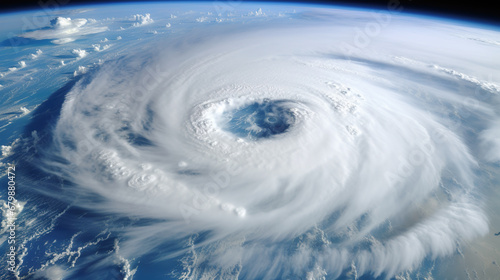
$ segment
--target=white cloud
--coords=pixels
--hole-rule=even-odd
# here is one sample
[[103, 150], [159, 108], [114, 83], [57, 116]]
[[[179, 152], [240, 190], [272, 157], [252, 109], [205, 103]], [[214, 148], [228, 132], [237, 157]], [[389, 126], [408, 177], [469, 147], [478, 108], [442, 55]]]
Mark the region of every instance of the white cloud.
[[36, 59], [43, 53], [42, 50], [38, 49], [37, 49], [35, 53], [30, 55], [31, 59]]
[[490, 128], [483, 131], [480, 137], [482, 144], [484, 148], [484, 157], [488, 160], [492, 162], [500, 162], [500, 120], [495, 120], [491, 122]]
[[56, 39], [51, 41], [52, 43], [57, 44], [64, 44], [72, 42], [76, 40], [76, 38], [71, 38], [67, 37], [69, 38]]
[[122, 38], [123, 37], [119, 36], [115, 39], [117, 40], [121, 40]]
[[[451, 255], [474, 239], [488, 233], [488, 220], [481, 208], [484, 203], [481, 191], [484, 186], [478, 175], [478, 165], [486, 164], [477, 154], [481, 148], [474, 137], [466, 140], [463, 135], [483, 136], [493, 160], [500, 159], [498, 102], [473, 96], [472, 88], [495, 94], [494, 87], [488, 86], [478, 77], [496, 70], [495, 62], [488, 63], [496, 52], [490, 48], [476, 47], [477, 42], [456, 38], [453, 33], [443, 32], [433, 24], [414, 25], [405, 18], [392, 24], [392, 37], [377, 36], [377, 43], [360, 53], [356, 64], [345, 58], [342, 50], [333, 48], [331, 43], [352, 40], [350, 30], [360, 24], [359, 14], [340, 24], [315, 26], [309, 20], [304, 28], [267, 29], [248, 31], [238, 28], [237, 33], [206, 32], [198, 37], [175, 38], [175, 43], [187, 43], [178, 56], [171, 56], [179, 45], [151, 44], [122, 60], [107, 62], [89, 82], [75, 86], [68, 94], [53, 132], [54, 146], [46, 150], [49, 156], [43, 164], [72, 183], [67, 186], [85, 196], [99, 198], [75, 203], [108, 215], [153, 219], [147, 226], [118, 225], [127, 238], [119, 252], [125, 259], [137, 257], [177, 238], [191, 237], [193, 232], [210, 231], [210, 236], [191, 246], [198, 262], [191, 262], [189, 278], [200, 279], [205, 270], [232, 267], [234, 262], [260, 277], [242, 277], [250, 279], [279, 279], [283, 271], [307, 272], [298, 279], [335, 277], [350, 267], [356, 276], [367, 275], [394, 278], [399, 272], [416, 269], [424, 259], [433, 260]], [[293, 128], [276, 138], [257, 140], [237, 136], [224, 123], [235, 110], [267, 99], [279, 101], [283, 109], [293, 115]], [[395, 51], [405, 57], [419, 57], [456, 72], [438, 70], [426, 64], [419, 66], [392, 60]], [[474, 115], [474, 122], [460, 120], [455, 126], [447, 113]], [[151, 141], [153, 145], [138, 145], [130, 140], [130, 131]], [[413, 96], [405, 89], [421, 87], [426, 97]], [[70, 188], [66, 193], [52, 193], [57, 199], [73, 193]], [[73, 165], [62, 165], [51, 158], [65, 159]], [[187, 251], [183, 248], [171, 253], [177, 256]], [[214, 266], [207, 268], [206, 260], [213, 261]], [[412, 36], [406, 36], [408, 27], [413, 29]], [[462, 102], [466, 95], [475, 102]], [[81, 65], [75, 75], [87, 70]], [[448, 47], [464, 44], [460, 49]], [[124, 133], [124, 122], [130, 129]]]
[[131, 21], [134, 21], [133, 26], [137, 27], [140, 26], [150, 24], [154, 22], [149, 13], [145, 14], [146, 15], [137, 14], [132, 17]]
[[169, 24], [168, 22], [165, 26], [166, 28], [170, 28], [171, 26], [170, 22]]
[[112, 46], [109, 44], [102, 46], [102, 49], [100, 44], [93, 44], [92, 46], [94, 50], [99, 52], [107, 49], [110, 47]]
[[21, 34], [20, 37], [33, 39], [38, 40], [42, 40], [51, 39], [53, 44], [64, 44], [75, 40], [82, 36], [92, 34], [103, 32], [107, 30], [107, 27], [103, 26], [98, 26], [96, 22], [92, 22], [88, 23], [87, 19], [75, 19], [60, 17], [58, 17], [52, 20], [49, 27]]
[[30, 113], [31, 111], [25, 107], [20, 107], [20, 111], [23, 113], [18, 117], [20, 117], [24, 116]]
[[2, 157], [6, 157], [10, 155], [12, 150], [12, 146], [8, 146], [2, 145], [1, 147]]
[[74, 71], [74, 75], [75, 77], [79, 75], [83, 74], [87, 72], [87, 68], [83, 66], [79, 66], [77, 70]]
[[86, 57], [88, 54], [86, 50], [78, 49], [73, 49], [72, 53], [76, 55], [77, 55], [77, 59], [80, 59]]
[[51, 266], [46, 268], [42, 270], [37, 270], [34, 274], [35, 278], [38, 278], [52, 280], [60, 280], [67, 279], [66, 275], [68, 274], [66, 270], [62, 267], [58, 265], [53, 265]]
[[26, 67], [26, 62], [25, 61], [22, 61], [18, 62], [18, 63], [21, 69], [22, 68]]
[[203, 16], [198, 18], [197, 17], [196, 21], [202, 23], [208, 21], [208, 17], [205, 17]]
[[250, 12], [249, 15], [250, 16], [265, 16], [265, 14], [260, 7], [257, 11]]
[[0, 150], [1, 148], [1, 157], [4, 158], [10, 156], [12, 153], [12, 151], [15, 146], [20, 140], [19, 138], [15, 140], [9, 145], [1, 145]]

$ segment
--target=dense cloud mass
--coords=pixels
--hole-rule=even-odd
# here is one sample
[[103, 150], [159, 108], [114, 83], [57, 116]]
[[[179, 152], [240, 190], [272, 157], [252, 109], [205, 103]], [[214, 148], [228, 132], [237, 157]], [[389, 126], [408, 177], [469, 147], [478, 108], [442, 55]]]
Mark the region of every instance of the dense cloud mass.
[[[210, 27], [174, 40], [159, 41], [130, 55], [106, 63], [82, 77], [66, 96], [48, 149], [41, 151], [42, 168], [67, 180], [69, 191], [49, 194], [65, 200], [75, 196], [74, 205], [104, 214], [142, 219], [146, 222], [119, 228], [123, 235], [119, 253], [126, 258], [133, 258], [173, 241], [183, 240], [191, 245], [181, 248], [169, 248], [157, 259], [183, 257], [185, 272], [179, 278], [196, 279], [218, 275], [224, 279], [239, 275], [246, 279], [282, 279], [296, 275], [301, 278], [318, 279], [325, 275], [335, 278], [344, 273], [390, 277], [416, 268], [424, 261], [455, 254], [458, 245], [488, 233], [488, 220], [483, 211], [477, 171], [479, 163], [499, 161], [497, 96], [499, 87], [481, 74], [496, 70], [485, 54], [497, 52], [497, 47], [447, 33], [453, 28], [440, 23], [435, 26], [417, 25], [409, 19], [394, 17], [389, 29], [377, 14], [365, 20], [385, 30], [374, 35], [360, 29], [356, 23], [341, 18], [343, 25], [321, 21], [305, 24], [239, 29]], [[324, 18], [325, 14], [303, 13], [303, 17]]]

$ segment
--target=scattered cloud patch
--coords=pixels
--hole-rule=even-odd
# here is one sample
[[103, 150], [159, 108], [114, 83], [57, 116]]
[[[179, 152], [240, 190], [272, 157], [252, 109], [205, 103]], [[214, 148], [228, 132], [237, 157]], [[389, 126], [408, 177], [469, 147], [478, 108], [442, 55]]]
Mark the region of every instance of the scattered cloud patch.
[[80, 59], [86, 57], [88, 53], [87, 54], [86, 50], [78, 49], [73, 49], [72, 53], [76, 55], [77, 55], [77, 59]]
[[38, 278], [54, 280], [59, 280], [66, 279], [66, 277], [67, 271], [60, 266], [58, 265], [54, 265], [50, 266], [45, 269], [36, 271], [34, 274], [35, 277]]
[[122, 38], [123, 37], [119, 36], [115, 39], [117, 40], [121, 40]]
[[200, 17], [196, 19], [196, 21], [201, 23], [204, 22], [208, 21], [208, 17]]
[[[13, 149], [15, 148], [16, 144], [18, 144], [20, 140], [21, 139], [17, 138], [9, 145], [1, 145], [0, 148], [1, 153], [0, 158], [0, 166], [2, 169], [8, 164], [6, 164], [2, 162], [1, 161], [2, 160], [7, 157], [13, 154]], [[0, 174], [0, 177], [4, 176], [6, 172], [6, 170], [5, 169], [4, 173]], [[2, 232], [2, 229], [0, 229], [0, 232]]]
[[265, 16], [265, 14], [260, 7], [257, 11], [251, 12], [250, 11], [249, 16]]
[[27, 67], [26, 66], [26, 62], [24, 61], [19, 61], [18, 63], [20, 67], [21, 68]]
[[10, 146], [2, 145], [1, 147], [2, 157], [6, 157], [10, 155], [12, 150], [12, 146]]
[[171, 26], [170, 22], [169, 24], [168, 22], [165, 26], [166, 28], [170, 28]]
[[24, 116], [30, 113], [31, 111], [25, 107], [20, 107], [20, 111], [23, 113], [18, 117], [20, 117]]
[[149, 13], [148, 13], [144, 15], [138, 14], [134, 15], [131, 20], [134, 21], [133, 26], [136, 27], [145, 25], [153, 23], [154, 21], [151, 17]]
[[50, 41], [54, 44], [64, 44], [72, 42], [76, 40], [75, 38], [65, 38], [61, 39], [58, 39]]
[[108, 49], [111, 45], [108, 44], [101, 47], [101, 45], [99, 44], [93, 44], [92, 46], [94, 50], [98, 52]]
[[79, 75], [83, 74], [87, 72], [87, 68], [83, 66], [79, 66], [77, 70], [74, 71], [74, 75], [75, 77]]
[[86, 35], [98, 33], [106, 31], [108, 27], [102, 26], [97, 26], [97, 21], [84, 19], [75, 19], [60, 17], [51, 20], [49, 27], [21, 34], [20, 37], [38, 40], [52, 39], [51, 43], [58, 44], [62, 44], [74, 41], [80, 37]]
[[42, 50], [38, 49], [37, 49], [35, 53], [30, 55], [31, 59], [36, 59], [43, 53]]

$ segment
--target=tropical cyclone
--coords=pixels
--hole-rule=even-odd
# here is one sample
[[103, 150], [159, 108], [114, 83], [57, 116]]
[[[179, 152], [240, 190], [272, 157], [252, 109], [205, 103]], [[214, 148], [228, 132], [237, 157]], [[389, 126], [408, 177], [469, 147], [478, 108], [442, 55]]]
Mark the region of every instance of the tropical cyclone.
[[[236, 266], [231, 258], [236, 256], [247, 276], [272, 278], [314, 264], [335, 278], [352, 266], [361, 274], [393, 276], [416, 267], [426, 258], [434, 259], [452, 254], [460, 244], [488, 233], [488, 222], [477, 195], [475, 172], [480, 158], [471, 152], [475, 149], [463, 136], [469, 125], [465, 122], [453, 127], [442, 111], [454, 108], [464, 93], [456, 91], [456, 87], [475, 88], [484, 81], [452, 77], [432, 65], [454, 66], [457, 53], [426, 54], [418, 35], [432, 36], [425, 42], [439, 41], [443, 31], [433, 33], [403, 20], [399, 24], [412, 26], [414, 36], [400, 40], [403, 28], [394, 28], [367, 45], [364, 52], [343, 53], [334, 43], [346, 40], [351, 23], [333, 28], [324, 24], [214, 33], [202, 38], [203, 44], [193, 44], [179, 52], [174, 43], [159, 44], [104, 65], [78, 82], [67, 96], [54, 132], [54, 145], [46, 152], [68, 160], [69, 166], [47, 160], [45, 169], [54, 170], [73, 183], [79, 195], [100, 197], [99, 204], [87, 199], [82, 207], [119, 215], [160, 220], [148, 225], [151, 242], [134, 246], [145, 238], [131, 234], [125, 244], [146, 251], [174, 236], [189, 238], [193, 233], [210, 232], [200, 246], [211, 250], [202, 251], [221, 271]], [[496, 117], [492, 104], [476, 99], [474, 104], [460, 104], [477, 118]], [[317, 242], [302, 243], [297, 250], [289, 252], [289, 243], [306, 234]], [[410, 93], [417, 88], [423, 95]], [[494, 154], [499, 151], [485, 144]], [[266, 267], [275, 261], [280, 265]], [[140, 255], [132, 250], [130, 256]]]

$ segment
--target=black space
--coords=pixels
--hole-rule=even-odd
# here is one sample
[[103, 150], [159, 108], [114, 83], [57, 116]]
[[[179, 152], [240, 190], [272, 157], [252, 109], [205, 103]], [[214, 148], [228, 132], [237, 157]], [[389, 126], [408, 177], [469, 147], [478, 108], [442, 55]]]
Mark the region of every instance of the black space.
[[[306, 3], [337, 4], [358, 7], [363, 7], [379, 9], [385, 9], [390, 1], [399, 1], [405, 12], [421, 13], [468, 20], [472, 20], [496, 25], [500, 25], [500, 9], [496, 8], [495, 1], [482, 1], [478, 0], [474, 1], [468, 0], [457, 1], [445, 0], [358, 0], [343, 0], [335, 1], [315, 0], [311, 1], [285, 0], [276, 0], [274, 1], [260, 1], [263, 2], [285, 2]], [[22, 10], [27, 9], [40, 9], [44, 7], [49, 9], [55, 5], [60, 6], [75, 6], [83, 4], [97, 4], [127, 2], [143, 2], [130, 0], [114, 1], [82, 0], [33, 0], [29, 1], [4, 1], [0, 6], [0, 11], [5, 12]], [[212, 0], [203, 2], [237, 2], [242, 0]], [[167, 1], [153, 1], [150, 2], [169, 2]], [[243, 0], [245, 2], [253, 2], [251, 1]]]

